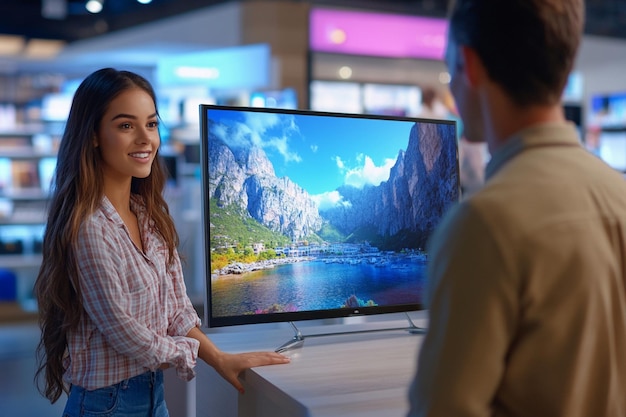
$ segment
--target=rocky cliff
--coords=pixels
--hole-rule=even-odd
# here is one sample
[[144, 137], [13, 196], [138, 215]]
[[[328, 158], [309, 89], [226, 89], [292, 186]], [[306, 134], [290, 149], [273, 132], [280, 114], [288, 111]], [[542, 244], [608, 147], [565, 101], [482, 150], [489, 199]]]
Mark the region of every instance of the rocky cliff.
[[405, 247], [419, 248], [424, 246], [428, 237], [451, 202], [459, 199], [456, 136], [454, 128], [449, 125], [436, 125], [428, 123], [416, 123], [411, 130], [407, 150], [399, 152], [395, 165], [391, 170], [389, 179], [376, 187], [367, 187], [361, 190], [344, 186], [339, 190], [345, 200], [351, 203], [322, 213], [323, 217], [344, 233], [349, 234], [359, 229], [373, 231], [384, 238], [378, 244], [394, 249]]
[[216, 136], [211, 134], [209, 139], [210, 198], [216, 199], [219, 205], [236, 205], [262, 224], [293, 239], [303, 238], [319, 230], [325, 220], [346, 235], [354, 234], [358, 230], [367, 230], [371, 239], [372, 233], [381, 237], [375, 243], [393, 249], [408, 247], [423, 247], [428, 236], [452, 201], [456, 201], [459, 195], [456, 144], [456, 133], [453, 126], [424, 123], [416, 123], [411, 130], [407, 150], [399, 152], [395, 165], [391, 170], [389, 179], [378, 186], [371, 186], [360, 189], [344, 186], [337, 189], [348, 204], [320, 213], [307, 192], [289, 179], [276, 177], [273, 167], [262, 149], [256, 147], [248, 148], [229, 147]]
[[214, 134], [209, 134], [209, 198], [217, 200], [219, 206], [234, 205], [271, 230], [282, 233], [294, 240], [299, 240], [320, 229], [322, 225], [322, 219], [315, 204], [307, 192], [288, 178], [277, 178], [271, 163], [260, 147], [229, 147]]

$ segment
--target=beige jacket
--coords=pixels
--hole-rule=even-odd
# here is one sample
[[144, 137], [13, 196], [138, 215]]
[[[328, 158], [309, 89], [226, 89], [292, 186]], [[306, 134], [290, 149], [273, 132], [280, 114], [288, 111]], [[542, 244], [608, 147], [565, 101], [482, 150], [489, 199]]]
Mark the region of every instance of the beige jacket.
[[523, 130], [493, 156], [487, 168], [487, 182], [484, 188], [449, 212], [434, 237], [430, 248], [429, 286], [430, 318], [429, 329], [419, 353], [417, 375], [410, 389], [411, 416], [584, 417], [626, 417], [626, 179], [580, 146], [574, 126], [560, 124], [549, 124]]

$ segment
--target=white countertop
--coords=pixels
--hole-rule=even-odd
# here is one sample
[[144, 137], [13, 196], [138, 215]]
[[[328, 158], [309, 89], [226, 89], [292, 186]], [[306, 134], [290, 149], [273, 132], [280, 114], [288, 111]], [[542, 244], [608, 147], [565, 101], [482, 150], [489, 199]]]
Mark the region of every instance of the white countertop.
[[[274, 417], [286, 416], [329, 417], [398, 417], [405, 416], [408, 410], [408, 388], [415, 371], [417, 353], [423, 336], [402, 330], [390, 330], [361, 333], [352, 333], [318, 337], [307, 337], [316, 334], [404, 328], [410, 323], [402, 316], [393, 314], [390, 321], [373, 321], [352, 323], [350, 318], [344, 324], [316, 325], [309, 326], [305, 323], [295, 323], [305, 337], [304, 347], [284, 353], [292, 359], [290, 364], [254, 368], [245, 372], [242, 377], [246, 391], [245, 395], [236, 395], [238, 402], [237, 417]], [[265, 328], [261, 326], [253, 326], [244, 332], [209, 333], [209, 337], [223, 350], [231, 352], [258, 350], [273, 350], [293, 337], [294, 332], [286, 323], [277, 328]], [[409, 313], [417, 326], [426, 326], [426, 312]], [[212, 415], [200, 411], [204, 408], [199, 404], [198, 415]], [[212, 386], [217, 375], [212, 369]], [[197, 391], [203, 391], [199, 384]], [[226, 407], [223, 402], [220, 408]]]

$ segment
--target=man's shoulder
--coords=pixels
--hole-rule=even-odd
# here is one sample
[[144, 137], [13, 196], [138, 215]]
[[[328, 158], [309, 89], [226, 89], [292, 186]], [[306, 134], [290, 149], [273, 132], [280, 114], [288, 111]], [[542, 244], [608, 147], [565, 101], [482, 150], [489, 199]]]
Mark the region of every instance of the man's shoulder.
[[504, 184], [496, 183], [486, 185], [480, 190], [460, 202], [449, 210], [440, 223], [438, 233], [438, 239], [450, 240], [465, 239], [482, 239], [488, 236], [497, 240], [504, 239], [512, 239], [530, 225], [529, 210], [524, 206], [529, 204], [529, 195], [524, 199], [512, 193], [510, 188]]

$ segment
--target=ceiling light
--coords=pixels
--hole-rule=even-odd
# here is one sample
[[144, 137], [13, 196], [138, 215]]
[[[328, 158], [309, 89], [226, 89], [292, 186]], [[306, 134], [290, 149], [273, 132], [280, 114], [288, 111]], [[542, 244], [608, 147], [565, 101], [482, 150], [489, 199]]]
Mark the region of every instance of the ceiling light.
[[333, 44], [340, 45], [345, 43], [347, 38], [347, 35], [345, 31], [341, 29], [333, 29], [329, 34], [330, 40]]
[[352, 76], [352, 72], [353, 74], [352, 68], [348, 66], [344, 66], [340, 68], [338, 72], [340, 78], [343, 79], [350, 79]]
[[198, 67], [182, 66], [175, 69], [176, 75], [182, 78], [190, 78], [211, 79], [215, 79], [219, 78], [220, 74], [219, 69], [211, 67], [207, 68], [205, 67]]
[[43, 0], [42, 3], [41, 13], [44, 18], [61, 20], [66, 18], [68, 11], [67, 0]]
[[24, 56], [30, 58], [42, 59], [55, 57], [61, 50], [65, 46], [65, 42], [60, 40], [36, 39], [30, 39], [26, 45], [24, 52]]
[[101, 12], [103, 8], [103, 4], [104, 0], [88, 0], [85, 6], [88, 11], [95, 14]]
[[20, 54], [24, 46], [25, 42], [24, 38], [20, 36], [8, 35], [0, 35], [0, 56], [4, 56], [15, 55]]
[[444, 84], [449, 84], [451, 80], [451, 76], [449, 72], [445, 72], [445, 71], [440, 73], [438, 78], [439, 78], [440, 83], [446, 85]]
[[144, 4], [148, 4], [152, 2], [152, 0], [136, 0], [139, 2], [137, 3]]

